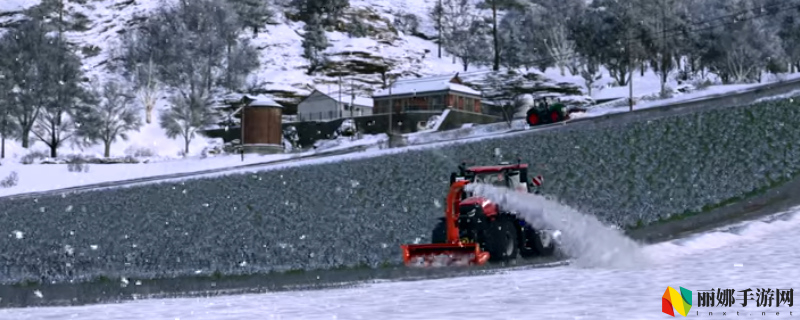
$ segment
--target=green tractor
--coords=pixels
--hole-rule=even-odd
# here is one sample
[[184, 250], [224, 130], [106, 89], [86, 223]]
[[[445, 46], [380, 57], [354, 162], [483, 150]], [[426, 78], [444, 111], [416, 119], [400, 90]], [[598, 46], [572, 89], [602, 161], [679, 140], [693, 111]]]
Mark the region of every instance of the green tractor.
[[569, 115], [565, 106], [557, 96], [545, 95], [547, 96], [540, 96], [534, 99], [532, 107], [526, 112], [526, 122], [531, 126], [555, 123], [569, 119]]

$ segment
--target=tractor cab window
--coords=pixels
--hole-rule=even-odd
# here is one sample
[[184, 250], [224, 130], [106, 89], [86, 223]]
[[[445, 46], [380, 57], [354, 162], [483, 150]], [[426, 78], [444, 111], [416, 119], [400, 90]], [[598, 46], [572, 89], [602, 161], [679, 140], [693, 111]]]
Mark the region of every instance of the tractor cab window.
[[496, 173], [487, 173], [477, 174], [475, 177], [475, 182], [480, 183], [489, 184], [500, 187], [507, 187], [506, 178], [503, 172], [498, 172]]
[[514, 190], [518, 190], [522, 187], [523, 188], [525, 187], [520, 180], [520, 173], [518, 172], [510, 172], [508, 175], [509, 183], [509, 187]]

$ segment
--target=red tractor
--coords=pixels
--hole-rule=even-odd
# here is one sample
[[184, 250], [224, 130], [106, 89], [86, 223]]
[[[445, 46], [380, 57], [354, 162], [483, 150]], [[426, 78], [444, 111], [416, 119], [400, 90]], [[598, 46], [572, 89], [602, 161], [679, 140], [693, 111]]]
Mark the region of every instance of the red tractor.
[[542, 181], [541, 176], [530, 178], [528, 174], [528, 165], [519, 162], [515, 164], [503, 163], [499, 165], [467, 167], [463, 164], [459, 168], [459, 173], [453, 172], [450, 179], [451, 187], [447, 199], [444, 217], [437, 223], [432, 232], [432, 244], [402, 245], [405, 265], [412, 266], [449, 265], [480, 265], [489, 261], [504, 262], [513, 260], [520, 256], [524, 258], [552, 255], [560, 232], [553, 230], [537, 230], [513, 212], [504, 209], [490, 199], [470, 194], [463, 189], [468, 183], [482, 183], [509, 188], [520, 192], [537, 193]]

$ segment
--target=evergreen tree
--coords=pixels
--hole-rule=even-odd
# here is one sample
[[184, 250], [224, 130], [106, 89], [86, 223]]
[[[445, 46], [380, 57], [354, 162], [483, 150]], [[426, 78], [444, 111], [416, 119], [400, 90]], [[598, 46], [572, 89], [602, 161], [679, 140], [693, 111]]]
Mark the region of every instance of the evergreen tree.
[[307, 74], [313, 74], [318, 69], [324, 65], [327, 60], [324, 51], [330, 46], [324, 30], [318, 18], [318, 15], [312, 15], [304, 27], [304, 32], [302, 43], [303, 53], [303, 57], [309, 61], [309, 66], [307, 70]]
[[265, 0], [228, 0], [233, 6], [241, 20], [243, 27], [251, 28], [254, 36], [258, 34], [262, 27], [273, 19], [275, 15], [273, 10]]

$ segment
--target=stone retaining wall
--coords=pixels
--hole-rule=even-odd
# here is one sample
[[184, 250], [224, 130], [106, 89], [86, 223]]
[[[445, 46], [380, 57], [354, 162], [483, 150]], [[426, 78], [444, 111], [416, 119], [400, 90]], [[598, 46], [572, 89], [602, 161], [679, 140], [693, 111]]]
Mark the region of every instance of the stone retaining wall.
[[529, 132], [506, 137], [344, 162], [291, 167], [282, 170], [55, 196], [3, 201], [0, 216], [0, 282], [85, 280], [99, 277], [168, 277], [202, 274], [234, 274], [368, 264], [400, 263], [400, 243], [427, 242], [435, 219], [440, 216], [450, 173], [465, 158], [479, 164], [492, 162], [492, 147], [502, 147], [507, 154], [516, 154], [540, 169], [546, 180], [544, 191], [611, 223], [626, 225], [645, 224], [682, 212], [697, 210], [769, 185], [800, 170], [800, 102], [781, 100], [744, 107], [720, 109], [615, 126], [586, 123], [568, 125], [564, 129]]

